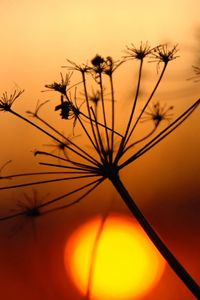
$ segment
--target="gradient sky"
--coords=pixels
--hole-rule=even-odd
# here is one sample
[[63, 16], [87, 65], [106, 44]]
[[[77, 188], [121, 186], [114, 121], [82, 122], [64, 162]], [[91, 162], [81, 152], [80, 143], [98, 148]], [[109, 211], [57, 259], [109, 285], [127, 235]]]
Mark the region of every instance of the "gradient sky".
[[94, 1], [64, 1], [66, 0], [52, 1], [48, 0], [42, 1], [13, 1], [15, 0], [7, 1], [2, 0], [0, 6], [1, 32], [1, 71], [1, 89], [5, 88], [5, 82], [16, 83], [24, 87], [38, 87], [37, 85], [57, 74], [60, 66], [64, 64], [66, 57], [76, 60], [85, 61], [99, 52], [105, 55], [111, 55], [115, 57], [121, 56], [124, 47], [132, 42], [136, 44], [142, 41], [148, 40], [152, 45], [166, 42], [179, 43], [181, 51], [190, 51], [194, 50], [195, 44], [195, 31], [198, 26], [199, 12], [199, 0], [193, 0], [192, 2], [185, 0], [171, 1], [142, 1], [138, 2], [129, 0], [121, 1], [101, 1], [101, 4]]
[[[198, 64], [200, 57], [200, 42], [197, 38], [200, 27], [199, 18], [200, 0], [139, 1], [123, 0], [108, 1], [48, 0], [0, 0], [0, 34], [1, 38], [0, 55], [0, 93], [19, 87], [26, 90], [21, 103], [15, 105], [22, 112], [34, 106], [36, 99], [48, 99], [49, 95], [41, 93], [45, 84], [58, 80], [62, 65], [66, 65], [66, 57], [80, 63], [89, 60], [96, 54], [110, 55], [117, 59], [123, 55], [122, 50], [131, 43], [138, 45], [141, 41], [149, 41], [152, 46], [163, 43], [179, 44], [180, 56], [169, 69], [163, 89], [162, 97], [177, 106], [177, 111], [192, 103], [199, 96], [199, 85], [187, 80], [192, 74], [192, 65]], [[197, 239], [199, 232], [199, 206], [200, 162], [198, 158], [200, 150], [199, 110], [172, 136], [123, 173], [124, 180], [137, 201], [151, 221], [195, 278], [200, 279], [198, 256], [200, 245]], [[0, 230], [2, 237], [0, 241], [0, 289], [4, 300], [19, 299], [41, 300], [68, 299], [81, 300], [76, 290], [71, 287], [69, 279], [65, 278], [61, 257], [65, 240], [71, 230], [83, 220], [99, 211], [104, 211], [108, 207], [102, 191], [97, 192], [98, 205], [93, 208], [92, 195], [84, 204], [59, 215], [49, 216], [39, 222], [40, 229], [36, 243], [27, 232], [19, 234], [13, 239], [7, 239], [7, 232], [11, 225], [1, 225]], [[9, 159], [13, 159], [14, 166], [9, 166], [9, 171], [26, 166], [33, 167], [35, 162], [30, 151], [41, 145], [41, 136], [35, 134], [7, 114], [2, 113], [0, 118], [1, 134], [1, 152], [0, 165]], [[176, 300], [193, 299], [176, 277], [168, 268], [159, 287], [154, 292], [153, 299], [171, 300], [176, 295]], [[127, 214], [118, 197], [113, 209]], [[120, 87], [125, 96], [132, 90], [127, 90], [124, 82], [120, 81]], [[113, 197], [113, 191], [106, 185], [108, 196]], [[15, 191], [10, 194], [15, 198]], [[53, 290], [48, 290], [50, 284]], [[13, 290], [9, 289], [12, 284]]]

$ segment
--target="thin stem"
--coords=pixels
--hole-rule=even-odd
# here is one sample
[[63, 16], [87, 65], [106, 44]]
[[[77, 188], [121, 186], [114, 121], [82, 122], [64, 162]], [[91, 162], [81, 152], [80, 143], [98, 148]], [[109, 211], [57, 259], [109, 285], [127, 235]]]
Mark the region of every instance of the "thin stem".
[[114, 146], [114, 140], [115, 124], [115, 103], [114, 90], [113, 79], [112, 74], [109, 76], [110, 80], [111, 96], [111, 103], [112, 107], [111, 108], [112, 112], [111, 113], [112, 121], [111, 126], [112, 130], [111, 135], [111, 161], [113, 160]]
[[[86, 166], [87, 167], [80, 166], [82, 167], [73, 167], [67, 166], [56, 164], [49, 163], [43, 162], [39, 162], [40, 165], [43, 165], [53, 167], [63, 168], [75, 170], [80, 170], [79, 174], [80, 173], [84, 172], [89, 173], [97, 173], [98, 171], [99, 170], [91, 167], [92, 168], [90, 168]], [[77, 165], [79, 164], [77, 163], [76, 163]]]
[[[46, 121], [37, 115], [35, 117], [41, 122], [56, 133], [60, 136], [67, 141], [67, 143], [71, 144], [72, 145], [80, 151], [85, 155], [89, 157], [91, 163], [92, 161], [95, 162], [97, 165], [98, 163], [98, 161], [88, 153], [81, 148], [75, 143], [71, 140], [62, 134], [56, 129]], [[64, 146], [65, 147], [73, 151], [73, 150], [69, 145], [63, 144]]]
[[[71, 191], [67, 193], [57, 197], [51, 200], [47, 201], [37, 207], [40, 208], [41, 208], [49, 205], [58, 201], [59, 200], [63, 199], [64, 198], [72, 195], [82, 190], [87, 188], [92, 185], [95, 184], [95, 188], [97, 183], [99, 186], [99, 183], [103, 182], [104, 178], [99, 178], [101, 179], [98, 179], [82, 186]], [[78, 199], [73, 202], [76, 202], [80, 201], [80, 198], [79, 197]], [[83, 196], [83, 194], [81, 197], [82, 200]]]
[[88, 95], [86, 83], [85, 72], [80, 73], [82, 74], [83, 82], [84, 91], [86, 102], [87, 108], [90, 124], [94, 139], [95, 142], [93, 146], [99, 154], [98, 143], [95, 131], [93, 122], [92, 120], [90, 108]]
[[124, 149], [123, 154], [131, 148], [135, 146], [141, 142], [142, 142], [151, 136], [152, 136], [152, 135], [156, 130], [158, 127], [159, 126], [154, 126], [154, 127], [147, 135], [131, 144], [131, 145], [128, 146]]
[[143, 59], [140, 60], [140, 64], [139, 71], [138, 80], [135, 96], [133, 104], [131, 113], [129, 119], [125, 134], [124, 135], [124, 140], [125, 142], [127, 137], [132, 121], [136, 106], [138, 98], [140, 87], [142, 74], [143, 60]]
[[83, 129], [86, 135], [90, 141], [97, 153], [99, 154], [98, 148], [97, 147], [95, 143], [96, 142], [96, 138], [94, 142], [90, 135], [88, 131], [82, 121], [80, 117], [78, 115], [77, 118]]
[[61, 206], [50, 209], [44, 212], [44, 214], [51, 212], [55, 212], [55, 211], [63, 209], [68, 208], [73, 205], [78, 204], [81, 200], [87, 196], [101, 184], [104, 180], [104, 178], [103, 178], [96, 180], [80, 188], [75, 190], [70, 193], [63, 195], [57, 198], [52, 200], [51, 203], [49, 200], [49, 203], [45, 203], [43, 206], [49, 205], [50, 204], [63, 198], [75, 193], [88, 187], [92, 185], [95, 185], [93, 186], [81, 196], [79, 197], [75, 200], [65, 205], [61, 205]]
[[[84, 193], [84, 194], [74, 201], [68, 204], [58, 207], [50, 209], [42, 213], [42, 215], [47, 213], [59, 210], [65, 208], [67, 208], [79, 202], [98, 186], [99, 184], [103, 182], [104, 178], [102, 178], [91, 182], [88, 184], [82, 186], [74, 190], [64, 194], [51, 200], [45, 202], [37, 206], [38, 209], [45, 207], [62, 199], [78, 192], [91, 186], [91, 185], [95, 185], [94, 186]], [[3, 221], [18, 217], [19, 216], [25, 215], [27, 214], [27, 210], [19, 212], [9, 215], [4, 217], [0, 217], [0, 221]]]
[[[116, 131], [114, 130], [113, 132], [112, 128], [111, 128], [107, 126], [107, 127], [103, 124], [100, 122], [96, 120], [98, 120], [97, 117], [95, 110], [94, 112], [94, 116], [95, 114], [96, 118], [92, 119], [91, 120], [95, 125], [97, 124], [102, 127], [106, 129], [112, 133], [112, 132], [117, 135], [121, 137], [123, 137], [123, 135]], [[81, 115], [87, 119], [90, 120], [90, 118], [90, 117], [85, 114], [82, 112], [80, 112]], [[92, 107], [89, 108], [92, 109]]]
[[[59, 143], [62, 143], [62, 141], [61, 141], [57, 138], [42, 128], [36, 124], [32, 122], [28, 119], [14, 111], [10, 109], [9, 112], [13, 114], [24, 121], [28, 123], [34, 127], [38, 129], [46, 135], [48, 136]], [[82, 154], [69, 146], [66, 145], [66, 147], [76, 154], [84, 159], [89, 162], [91, 162], [91, 160], [87, 157]], [[93, 164], [97, 165], [93, 160], [92, 163]]]
[[[103, 84], [102, 81], [102, 75], [100, 72], [99, 77], [99, 83], [100, 87], [101, 99], [102, 108], [103, 116], [103, 120], [105, 127], [105, 132], [107, 144], [108, 152], [110, 155], [110, 144], [108, 132], [108, 129], [106, 117], [105, 105], [104, 100]], [[111, 160], [111, 157], [110, 158]]]
[[123, 149], [125, 148], [126, 142], [126, 141], [130, 128], [134, 114], [137, 102], [140, 89], [141, 79], [142, 75], [143, 59], [141, 59], [140, 63], [138, 79], [136, 91], [135, 95], [131, 112], [126, 129], [125, 133], [119, 147], [117, 154], [115, 158], [115, 163], [117, 163], [122, 155], [123, 153]]
[[20, 212], [18, 212], [14, 214], [9, 215], [4, 217], [0, 217], [0, 221], [8, 220], [14, 218], [15, 218], [19, 216], [25, 215], [27, 213], [24, 211]]
[[119, 170], [123, 168], [134, 161], [137, 158], [142, 155], [149, 150], [163, 139], [172, 132], [187, 119], [198, 106], [200, 103], [200, 99], [199, 99], [191, 106], [173, 122], [167, 127], [158, 134], [150, 141], [143, 147], [139, 150], [133, 155], [123, 163], [119, 166]]
[[[82, 171], [57, 171], [41, 172], [25, 173], [13, 174], [2, 177], [0, 177], [0, 179], [12, 179], [18, 177], [36, 176], [41, 175], [56, 175], [60, 174], [58, 175], [65, 174], [85, 174], [87, 173], [88, 175], [88, 171], [84, 171], [80, 168], [76, 168]], [[59, 166], [60, 168], [60, 165], [56, 165]]]
[[[99, 128], [99, 125], [97, 121], [96, 123], [96, 127], [98, 142], [99, 147], [100, 155], [102, 162], [106, 161], [107, 163], [107, 158], [106, 151], [105, 151], [102, 139]], [[91, 110], [93, 114], [94, 120], [96, 120], [96, 116], [94, 112], [92, 107], [91, 106]]]
[[[73, 164], [82, 168], [82, 170], [96, 170], [96, 168], [92, 166], [86, 164], [80, 163], [77, 162], [72, 160], [68, 159], [55, 155], [55, 154], [43, 151], [37, 151], [36, 150], [35, 155], [44, 155], [59, 159], [60, 160], [71, 163], [72, 164]], [[49, 165], [51, 165], [50, 163]]]
[[80, 179], [89, 178], [97, 176], [101, 176], [97, 174], [93, 174], [91, 175], [77, 176], [71, 177], [59, 178], [48, 180], [44, 180], [32, 182], [27, 183], [19, 184], [8, 186], [0, 187], [0, 190], [11, 189], [15, 188], [31, 186], [40, 184], [44, 184], [48, 183], [64, 181]]
[[136, 204], [131, 196], [126, 189], [121, 180], [119, 176], [115, 176], [117, 177], [111, 179], [112, 183], [120, 195], [121, 195], [122, 199], [131, 212], [137, 220], [151, 240], [174, 271], [183, 282], [197, 299], [199, 299], [200, 295], [200, 288], [199, 286], [190, 275], [184, 268], [168, 248], [155, 231], [144, 216]]
[[149, 103], [153, 97], [164, 75], [167, 65], [167, 63], [165, 63], [161, 73], [155, 86], [150, 96], [144, 106], [136, 121], [131, 130], [124, 144], [124, 148], [126, 146], [134, 131], [137, 125], [143, 114]]

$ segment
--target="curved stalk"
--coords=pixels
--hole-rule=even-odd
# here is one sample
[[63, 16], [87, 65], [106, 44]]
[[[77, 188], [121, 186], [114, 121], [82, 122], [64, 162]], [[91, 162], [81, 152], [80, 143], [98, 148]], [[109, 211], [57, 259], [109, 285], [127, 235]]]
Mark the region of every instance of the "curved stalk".
[[137, 220], [156, 247], [177, 275], [197, 299], [200, 299], [200, 288], [199, 286], [190, 275], [184, 268], [168, 248], [158, 235], [144, 216], [125, 187], [122, 182], [119, 176], [117, 175], [110, 179], [115, 188], [118, 192], [122, 198], [122, 199], [131, 212]]

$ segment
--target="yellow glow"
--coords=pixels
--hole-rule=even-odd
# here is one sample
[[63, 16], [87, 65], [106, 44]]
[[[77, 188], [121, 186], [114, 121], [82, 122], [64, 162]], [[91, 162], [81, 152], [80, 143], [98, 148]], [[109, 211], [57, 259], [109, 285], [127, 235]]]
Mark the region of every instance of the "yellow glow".
[[66, 269], [74, 283], [83, 295], [87, 294], [88, 285], [90, 290], [90, 299], [95, 300], [113, 300], [122, 300], [133, 299], [146, 293], [156, 285], [164, 270], [165, 262], [139, 226], [130, 219], [126, 217], [118, 215], [110, 215], [104, 223], [98, 240], [96, 237], [102, 224], [102, 217], [97, 217], [80, 226], [71, 236], [67, 242], [64, 256]]

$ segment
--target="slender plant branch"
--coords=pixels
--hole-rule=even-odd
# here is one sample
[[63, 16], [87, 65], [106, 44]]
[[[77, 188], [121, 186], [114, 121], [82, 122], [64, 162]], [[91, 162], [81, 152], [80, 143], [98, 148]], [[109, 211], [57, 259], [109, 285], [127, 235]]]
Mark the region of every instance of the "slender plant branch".
[[[39, 206], [38, 207], [40, 208], [48, 206], [53, 203], [57, 202], [57, 201], [62, 199], [66, 197], [68, 197], [89, 187], [92, 185], [98, 185], [103, 182], [104, 179], [102, 178], [98, 179], [96, 179], [96, 180], [84, 185], [69, 192], [53, 199], [45, 202]], [[81, 200], [83, 197], [85, 196], [81, 196]], [[80, 198], [77, 199], [79, 199], [78, 202], [80, 201]], [[73, 202], [77, 202], [75, 201], [77, 200], [73, 201]], [[88, 193], [87, 191], [87, 193], [86, 196]]]
[[114, 140], [115, 124], [115, 103], [114, 88], [113, 79], [112, 72], [109, 77], [110, 81], [111, 95], [111, 119], [112, 117], [111, 124], [112, 131], [111, 134], [111, 161], [113, 161], [114, 145]]
[[115, 163], [117, 162], [122, 155], [123, 153], [123, 149], [125, 148], [126, 144], [127, 137], [129, 132], [130, 128], [133, 118], [137, 102], [138, 97], [139, 95], [141, 80], [142, 75], [143, 59], [141, 59], [140, 62], [139, 72], [137, 86], [135, 95], [132, 108], [126, 129], [125, 133], [119, 147], [119, 149], [115, 159]]
[[[87, 108], [90, 124], [94, 139], [94, 147], [99, 154], [100, 155], [98, 148], [98, 143], [96, 135], [94, 128], [94, 125], [92, 119], [90, 108], [87, 89], [86, 83], [85, 72], [81, 72], [83, 81], [83, 84], [85, 97]], [[101, 159], [101, 156], [100, 157]]]
[[19, 212], [17, 212], [17, 213], [6, 216], [1, 217], [0, 215], [0, 221], [10, 220], [11, 219], [16, 218], [16, 217], [25, 215], [25, 212], [23, 211]]
[[93, 185], [92, 187], [81, 196], [79, 197], [75, 200], [65, 205], [61, 205], [61, 206], [50, 209], [45, 211], [45, 214], [48, 213], [57, 211], [63, 209], [68, 208], [76, 204], [78, 204], [81, 200], [87, 196], [101, 184], [104, 180], [105, 179], [101, 178], [86, 185], [85, 186], [75, 190], [67, 194], [61, 196], [55, 199], [53, 199], [50, 203], [50, 201], [45, 203], [43, 206], [45, 206], [62, 199], [63, 198], [71, 195], [92, 185]]
[[176, 258], [161, 239], [146, 219], [136, 204], [131, 196], [126, 189], [121, 180], [119, 176], [117, 176], [111, 180], [114, 186], [121, 196], [123, 201], [132, 213], [144, 230], [156, 247], [160, 252], [174, 271], [178, 276], [184, 283], [192, 293], [195, 296], [199, 299], [200, 293], [200, 288], [199, 286], [185, 269], [179, 262]]
[[91, 174], [93, 175], [89, 175], [77, 176], [71, 177], [59, 178], [48, 180], [43, 180], [32, 182], [19, 184], [8, 186], [6, 186], [0, 187], [0, 190], [4, 190], [16, 188], [23, 187], [31, 186], [41, 184], [51, 183], [56, 182], [66, 181], [79, 179], [89, 178], [99, 176], [101, 175], [95, 174]]
[[[88, 156], [88, 157], [93, 164], [94, 161], [97, 165], [98, 163], [98, 161], [88, 153], [85, 151], [75, 143], [71, 140], [61, 133], [55, 128], [50, 124], [42, 118], [40, 116], [36, 115], [35, 117], [41, 122], [56, 133], [61, 137], [66, 140], [67, 143], [72, 145], [80, 151], [86, 156]], [[62, 145], [68, 149], [73, 151], [73, 147], [72, 149], [69, 145], [64, 144]]]
[[126, 129], [124, 136], [124, 141], [126, 141], [127, 136], [129, 132], [132, 121], [134, 114], [138, 98], [140, 89], [142, 73], [143, 61], [143, 59], [140, 60], [139, 72], [137, 86], [135, 96], [133, 103], [132, 109], [131, 112], [128, 123]]
[[[117, 131], [112, 129], [112, 126], [111, 129], [108, 125], [107, 128], [105, 125], [98, 121], [96, 112], [94, 112], [95, 115], [97, 117], [93, 119], [91, 116], [91, 121], [96, 125], [96, 124], [103, 128], [108, 130], [108, 132], [115, 134], [122, 138], [124, 136], [118, 132]], [[90, 117], [88, 116], [82, 112], [79, 113], [88, 120], [90, 119]], [[89, 108], [92, 109], [92, 107]]]
[[167, 127], [163, 130], [157, 135], [149, 142], [123, 163], [119, 166], [119, 170], [123, 168], [134, 161], [137, 158], [149, 150], [157, 144], [168, 135], [172, 132], [186, 120], [198, 106], [200, 103], [200, 99], [199, 99], [182, 114], [173, 122]]
[[[74, 201], [67, 204], [44, 211], [46, 212], [41, 213], [42, 215], [47, 213], [59, 210], [65, 208], [67, 208], [79, 202], [96, 188], [99, 184], [103, 182], [104, 179], [103, 178], [99, 179], [98, 179], [80, 187], [73, 190], [60, 196], [47, 201], [39, 205], [37, 205], [37, 209], [40, 209], [56, 202], [70, 196], [87, 188], [92, 185], [94, 186], [84, 193], [84, 194]], [[11, 219], [15, 218], [19, 216], [27, 215], [27, 210], [23, 211], [21, 211], [14, 214], [8, 215], [9, 216], [0, 217], [0, 221], [8, 220]]]
[[[77, 169], [80, 171], [59, 171], [39, 172], [25, 173], [13, 174], [1, 177], [0, 178], [0, 179], [4, 180], [2, 179], [11, 179], [19, 177], [24, 177], [43, 175], [53, 175], [70, 174], [88, 174], [88, 171], [83, 171], [81, 168], [74, 168]], [[61, 167], [61, 165], [56, 165], [59, 167]], [[71, 169], [75, 169], [73, 168], [71, 168]]]
[[107, 145], [108, 152], [110, 153], [110, 144], [108, 132], [108, 128], [107, 124], [106, 113], [104, 99], [103, 83], [102, 80], [102, 73], [100, 73], [99, 76], [99, 82], [100, 88], [101, 98], [102, 110], [104, 123], [105, 129], [105, 134]]
[[[105, 147], [103, 143], [102, 137], [99, 129], [99, 125], [97, 121], [96, 125], [97, 137], [98, 138], [99, 150], [101, 154], [103, 164], [104, 162], [108, 162], [106, 152]], [[91, 106], [92, 115], [93, 113], [94, 120], [96, 120], [96, 116], [92, 107]]]
[[[94, 174], [98, 173], [98, 169], [92, 168], [91, 169], [88, 165], [88, 169], [86, 165], [86, 167], [81, 166], [83, 167], [68, 166], [56, 164], [44, 162], [39, 162], [40, 165], [43, 165], [51, 167], [63, 168], [75, 170], [80, 170], [79, 174], [80, 173], [85, 172], [89, 174], [90, 173], [96, 173]], [[78, 165], [78, 164], [79, 163], [75, 164]]]
[[125, 147], [129, 141], [136, 127], [144, 112], [154, 95], [159, 86], [162, 79], [166, 70], [168, 63], [165, 63], [160, 75], [156, 84], [150, 96], [146, 102], [136, 121], [131, 130], [128, 136], [125, 141], [124, 146]]
[[154, 126], [153, 128], [147, 135], [131, 144], [124, 149], [123, 154], [127, 153], [125, 152], [132, 148], [136, 146], [138, 144], [144, 141], [154, 134], [155, 131], [157, 130], [158, 126]]
[[[38, 129], [46, 135], [50, 137], [54, 140], [58, 142], [58, 143], [62, 143], [62, 141], [61, 141], [57, 138], [42, 128], [36, 124], [32, 122], [28, 119], [21, 115], [11, 109], [10, 108], [10, 113], [11, 113], [24, 121], [28, 123], [34, 127]], [[84, 155], [78, 152], [74, 149], [68, 146], [65, 146], [73, 152], [87, 161], [90, 162], [89, 158], [84, 156]], [[93, 163], [94, 165], [94, 162]]]
[[[77, 162], [78, 161], [75, 161], [61, 157], [48, 152], [42, 151], [37, 151], [36, 150], [35, 155], [43, 155], [51, 157], [71, 163], [73, 165], [75, 165], [81, 167], [82, 170], [91, 170], [95, 171], [99, 169], [94, 167], [93, 166]], [[49, 165], [51, 165], [50, 163]]]

